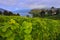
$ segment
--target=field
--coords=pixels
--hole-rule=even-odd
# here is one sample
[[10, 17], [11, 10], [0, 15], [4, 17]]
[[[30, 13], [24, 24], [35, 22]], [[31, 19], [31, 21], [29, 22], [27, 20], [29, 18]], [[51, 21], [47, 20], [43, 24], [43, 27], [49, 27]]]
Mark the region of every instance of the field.
[[60, 40], [60, 20], [57, 20], [45, 18], [30, 18], [26, 17], [14, 16], [0, 16], [0, 40]]

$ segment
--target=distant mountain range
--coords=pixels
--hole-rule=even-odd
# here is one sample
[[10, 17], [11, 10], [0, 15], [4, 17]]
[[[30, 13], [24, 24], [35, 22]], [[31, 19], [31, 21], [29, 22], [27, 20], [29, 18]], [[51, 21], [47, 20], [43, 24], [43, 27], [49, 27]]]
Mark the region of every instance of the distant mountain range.
[[[29, 12], [32, 10], [30, 9], [22, 9], [13, 11], [10, 12], [17, 13], [18, 13], [23, 16], [29, 15]], [[4, 12], [5, 10], [6, 9], [0, 8], [0, 11]], [[46, 9], [51, 9], [49, 8], [43, 8]], [[8, 10], [7, 10], [5, 11], [10, 11]], [[56, 9], [57, 9], [57, 8], [56, 7]]]
[[23, 16], [24, 16], [28, 15], [31, 9], [23, 9], [21, 10], [16, 10], [12, 12], [17, 13], [18, 13]]
[[2, 8], [0, 8], [1, 13], [2, 12], [6, 11], [8, 12], [10, 11]]
[[24, 9], [20, 10], [16, 10], [12, 12], [19, 13], [26, 13], [30, 11], [30, 9]]
[[0, 7], [0, 11], [4, 12], [6, 10], [1, 8]]
[[[11, 11], [11, 12], [15, 13], [19, 13], [20, 15], [25, 16], [29, 13], [30, 9], [21, 9], [23, 10], [19, 10]], [[8, 11], [9, 13], [9, 10], [8, 10], [1, 8], [0, 9], [1, 12]]]

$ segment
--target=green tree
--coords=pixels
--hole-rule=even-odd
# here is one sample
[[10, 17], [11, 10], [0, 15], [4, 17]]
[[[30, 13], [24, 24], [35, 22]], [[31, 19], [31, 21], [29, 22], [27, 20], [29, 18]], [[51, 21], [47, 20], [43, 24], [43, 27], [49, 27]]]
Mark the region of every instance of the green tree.
[[40, 17], [45, 17], [45, 11], [43, 9], [40, 14], [42, 16]]
[[56, 15], [58, 15], [60, 13], [60, 9], [57, 9], [56, 11]]
[[3, 14], [7, 16], [8, 16], [8, 11], [5, 10]]
[[20, 16], [19, 12], [18, 14], [17, 12], [17, 16]]
[[11, 16], [14, 14], [11, 12], [9, 12], [8, 15]]
[[38, 14], [42, 11], [38, 9], [33, 9], [28, 13], [30, 14], [34, 17], [39, 17], [40, 15]]
[[52, 9], [56, 8], [52, 6], [51, 9]]
[[0, 10], [0, 15], [2, 15], [2, 12]]
[[25, 15], [28, 17], [29, 17], [29, 15]]

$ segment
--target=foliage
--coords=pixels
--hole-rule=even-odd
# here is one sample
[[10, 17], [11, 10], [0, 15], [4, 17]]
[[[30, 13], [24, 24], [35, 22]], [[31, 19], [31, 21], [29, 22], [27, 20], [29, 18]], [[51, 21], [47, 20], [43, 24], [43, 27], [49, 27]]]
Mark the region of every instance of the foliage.
[[18, 12], [17, 14], [10, 11], [5, 10], [3, 11], [4, 12], [0, 11], [0, 15], [11, 16], [20, 16], [20, 14]]
[[0, 15], [2, 15], [2, 12], [0, 10]]
[[30, 14], [34, 17], [39, 17], [40, 15], [41, 10], [37, 9], [33, 9], [28, 13]]
[[30, 18], [17, 16], [0, 16], [0, 40], [60, 40], [60, 20], [56, 20], [44, 18], [45, 19], [41, 18]]
[[[28, 13], [32, 15], [32, 17], [48, 17], [58, 15], [56, 17], [60, 16], [60, 8], [51, 7], [50, 9], [48, 8], [47, 10], [46, 8], [42, 9], [33, 9]], [[54, 14], [55, 11], [56, 14]]]

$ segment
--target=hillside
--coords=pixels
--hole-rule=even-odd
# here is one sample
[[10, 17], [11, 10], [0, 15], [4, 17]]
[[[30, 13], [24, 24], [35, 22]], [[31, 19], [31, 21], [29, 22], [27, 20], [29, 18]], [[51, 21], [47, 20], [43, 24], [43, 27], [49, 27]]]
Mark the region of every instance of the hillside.
[[49, 19], [45, 18], [30, 18], [26, 17], [14, 16], [0, 16], [0, 40], [60, 40], [60, 20]]

